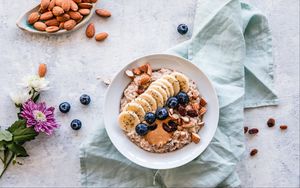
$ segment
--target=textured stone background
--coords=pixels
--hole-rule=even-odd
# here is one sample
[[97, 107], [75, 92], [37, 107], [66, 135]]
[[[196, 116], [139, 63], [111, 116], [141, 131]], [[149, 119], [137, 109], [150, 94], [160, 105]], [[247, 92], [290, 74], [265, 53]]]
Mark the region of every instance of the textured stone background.
[[[83, 28], [69, 35], [49, 37], [33, 35], [23, 32], [16, 27], [15, 22], [20, 14], [37, 4], [38, 0], [1, 0], [0, 6], [0, 126], [8, 126], [16, 119], [14, 106], [8, 97], [8, 93], [23, 75], [34, 73], [39, 63], [47, 63], [49, 67], [48, 77], [51, 82], [52, 90], [43, 94], [42, 99], [47, 99], [48, 104], [57, 107], [60, 102], [69, 101], [72, 105], [72, 110], [68, 115], [56, 114], [62, 126], [53, 137], [40, 136], [35, 140], [25, 145], [31, 157], [19, 160], [25, 165], [11, 166], [0, 182], [0, 186], [80, 186], [79, 146], [94, 128], [99, 125], [105, 88], [100, 81], [96, 79], [97, 76], [111, 77], [123, 66], [136, 57], [157, 52], [161, 52], [189, 38], [192, 28], [196, 0], [143, 0], [102, 0], [97, 6], [111, 10], [113, 16], [107, 20], [94, 16], [92, 20], [96, 26], [97, 32], [106, 31], [111, 35], [105, 42], [99, 43], [85, 37]], [[241, 178], [243, 187], [299, 187], [299, 0], [250, 0], [250, 2], [260, 8], [269, 18], [271, 28], [273, 32], [274, 58], [276, 65], [276, 87], [280, 101], [280, 106], [255, 109], [245, 111], [245, 125], [260, 128], [260, 133], [253, 138], [247, 138], [247, 149], [258, 148], [259, 152], [257, 156], [253, 158], [248, 157], [248, 152], [237, 168]], [[284, 123], [290, 126], [284, 133], [276, 127], [270, 129], [266, 127], [265, 122], [269, 116], [276, 117], [278, 124]], [[181, 23], [187, 23], [190, 27], [190, 34], [181, 37], [176, 31], [176, 26]], [[79, 97], [83, 92], [91, 95], [93, 101], [89, 107], [83, 107], [79, 102]], [[76, 132], [69, 127], [69, 123], [74, 118], [82, 119], [83, 125], [81, 130]]]

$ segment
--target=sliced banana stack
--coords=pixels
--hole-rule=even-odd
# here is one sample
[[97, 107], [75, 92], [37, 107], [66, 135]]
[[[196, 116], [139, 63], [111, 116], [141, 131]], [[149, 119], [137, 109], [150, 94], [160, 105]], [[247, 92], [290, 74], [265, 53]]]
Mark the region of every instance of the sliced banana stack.
[[157, 104], [155, 99], [150, 95], [146, 93], [144, 93], [139, 96], [138, 97], [138, 98], [142, 98], [142, 99], [146, 100], [151, 107], [151, 111], [155, 111], [157, 108]]
[[149, 112], [152, 111], [152, 108], [150, 104], [144, 99], [140, 97], [138, 97], [133, 101], [135, 102], [140, 105], [141, 105], [145, 112]]
[[150, 88], [148, 89], [144, 92], [150, 95], [156, 100], [157, 108], [159, 108], [163, 107], [164, 103], [164, 99], [161, 93], [156, 90], [152, 89], [154, 88]]
[[168, 98], [168, 94], [167, 93], [161, 86], [156, 86], [158, 85], [151, 84], [149, 88], [150, 89], [156, 90], [158, 92], [162, 95], [163, 99], [164, 102], [162, 103], [166, 102]]
[[118, 117], [119, 124], [122, 130], [127, 131], [125, 132], [129, 132], [135, 129], [135, 126], [140, 123], [139, 117], [133, 112], [131, 111], [124, 111], [119, 114], [119, 119]]
[[179, 82], [174, 76], [170, 75], [166, 75], [162, 77], [162, 79], [167, 81], [171, 84], [174, 91], [174, 94], [172, 95], [176, 95], [178, 94], [180, 90], [180, 86]]
[[131, 102], [129, 103], [124, 107], [123, 111], [133, 111], [138, 117], [140, 121], [143, 121], [145, 114], [145, 112], [142, 106], [139, 104], [135, 102]]
[[189, 89], [189, 79], [183, 74], [178, 72], [174, 72], [170, 75], [173, 76], [174, 76], [179, 83], [180, 87], [180, 91], [181, 90], [185, 92], [187, 92]]

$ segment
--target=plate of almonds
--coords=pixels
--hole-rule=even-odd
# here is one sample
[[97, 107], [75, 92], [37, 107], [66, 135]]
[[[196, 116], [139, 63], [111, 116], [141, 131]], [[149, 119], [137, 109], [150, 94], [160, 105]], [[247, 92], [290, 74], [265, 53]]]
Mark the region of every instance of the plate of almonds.
[[35, 7], [24, 14], [18, 19], [16, 24], [19, 28], [23, 30], [31, 33], [51, 35], [55, 35], [72, 32], [78, 29], [85, 24], [90, 20], [96, 7], [97, 0], [41, 0], [40, 4]]

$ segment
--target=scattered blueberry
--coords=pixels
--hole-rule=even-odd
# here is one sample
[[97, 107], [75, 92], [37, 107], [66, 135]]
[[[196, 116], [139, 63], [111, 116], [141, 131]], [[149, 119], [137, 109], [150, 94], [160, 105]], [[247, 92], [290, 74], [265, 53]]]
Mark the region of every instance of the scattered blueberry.
[[81, 128], [82, 124], [80, 120], [76, 119], [72, 120], [72, 121], [70, 125], [73, 130], [79, 130]]
[[90, 95], [89, 97], [87, 94], [83, 94], [80, 98], [80, 102], [84, 105], [88, 105], [91, 101]]
[[148, 126], [146, 124], [142, 123], [141, 123], [137, 125], [135, 129], [135, 130], [138, 135], [143, 136], [147, 134], [148, 130]]
[[178, 24], [177, 30], [179, 33], [183, 35], [187, 33], [188, 31], [188, 26], [185, 24], [180, 24], [179, 26]]
[[177, 107], [179, 103], [178, 104], [178, 99], [175, 97], [170, 97], [167, 101], [167, 106], [170, 108], [176, 108]]
[[71, 106], [68, 102], [64, 102], [59, 105], [59, 109], [62, 113], [66, 113], [70, 111]]
[[153, 124], [155, 122], [156, 118], [155, 114], [151, 112], [147, 112], [145, 115], [144, 120], [149, 124]]
[[166, 119], [168, 116], [168, 110], [165, 108], [161, 108], [156, 111], [156, 115], [157, 119], [162, 120]]
[[181, 91], [181, 92], [178, 93], [176, 97], [177, 97], [179, 104], [184, 105], [188, 104], [189, 102], [189, 95], [188, 97], [187, 93]]
[[157, 124], [153, 124], [155, 125], [148, 125], [148, 130], [155, 130], [157, 128]]

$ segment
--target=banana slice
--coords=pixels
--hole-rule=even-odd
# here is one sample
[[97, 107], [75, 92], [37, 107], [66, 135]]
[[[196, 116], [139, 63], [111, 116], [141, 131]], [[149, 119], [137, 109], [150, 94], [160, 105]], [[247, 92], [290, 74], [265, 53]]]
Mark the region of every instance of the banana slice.
[[157, 91], [162, 95], [164, 102], [166, 102], [168, 98], [168, 96], [166, 92], [161, 86], [153, 85], [151, 84], [149, 88], [149, 89], [153, 89]]
[[149, 89], [147, 89], [145, 93], [149, 94], [150, 95], [156, 100], [157, 108], [159, 108], [163, 107], [164, 102], [164, 98], [163, 97], [158, 91], [151, 88]]
[[138, 98], [141, 98], [145, 100], [146, 100], [151, 107], [151, 111], [156, 111], [157, 107], [157, 104], [155, 99], [150, 95], [146, 93], [141, 94]]
[[187, 92], [189, 89], [189, 79], [183, 74], [178, 72], [174, 72], [170, 75], [173, 75], [178, 81], [180, 85], [180, 89], [185, 92]]
[[150, 85], [153, 85], [158, 86], [162, 88], [167, 94], [168, 97], [170, 97], [170, 93], [168, 87], [167, 89], [167, 85], [166, 87], [162, 82], [159, 81], [159, 79], [157, 80]]
[[126, 106], [125, 106], [123, 110], [126, 111], [132, 111], [137, 115], [141, 122], [142, 121], [143, 121], [145, 114], [145, 112], [143, 108], [140, 104], [133, 102], [128, 103]]
[[180, 90], [180, 85], [178, 80], [177, 82], [177, 80], [174, 76], [170, 75], [166, 75], [161, 78], [167, 81], [172, 84], [174, 92], [174, 95], [178, 95], [177, 94]]
[[135, 102], [143, 107], [143, 108], [145, 112], [149, 112], [152, 111], [151, 105], [145, 100], [146, 99], [140, 98], [139, 97], [135, 99], [134, 102]]
[[169, 97], [174, 96], [174, 92], [173, 85], [168, 81], [164, 79], [160, 79], [157, 81], [163, 84], [163, 85], [167, 87], [168, 90], [170, 95], [169, 96]]
[[124, 111], [120, 113], [118, 118], [119, 124], [122, 130], [123, 130], [127, 132], [129, 132], [135, 129], [135, 126], [140, 123], [139, 117], [133, 112], [131, 111]]

